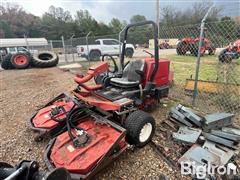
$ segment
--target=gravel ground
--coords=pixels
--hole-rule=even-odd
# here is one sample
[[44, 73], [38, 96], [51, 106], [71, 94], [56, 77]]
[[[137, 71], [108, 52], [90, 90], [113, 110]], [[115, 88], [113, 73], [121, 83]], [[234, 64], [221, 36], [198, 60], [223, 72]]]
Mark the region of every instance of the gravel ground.
[[[38, 69], [16, 70], [0, 71], [0, 100], [1, 104], [0, 121], [0, 135], [1, 139], [0, 150], [0, 161], [5, 161], [11, 164], [15, 164], [21, 160], [26, 159], [35, 160], [40, 163], [41, 167], [45, 168], [43, 160], [43, 153], [48, 142], [48, 140], [38, 143], [34, 142], [34, 133], [28, 129], [25, 122], [30, 118], [33, 112], [39, 107], [62, 92], [73, 89], [75, 86], [71, 73], [62, 71], [57, 68], [50, 68], [48, 69]], [[112, 178], [125, 179], [143, 179], [150, 178], [158, 179], [159, 175], [163, 173], [172, 179], [180, 176], [180, 174], [173, 171], [164, 161], [159, 158], [154, 149], [148, 145], [141, 149], [128, 150], [121, 155], [115, 162], [97, 175], [98, 179], [108, 179]], [[165, 117], [167, 108], [158, 108], [153, 114], [159, 124]]]
[[[46, 69], [9, 70], [0, 72], [0, 101], [1, 105], [0, 114], [0, 135], [1, 139], [0, 144], [0, 161], [4, 161], [14, 165], [21, 160], [26, 159], [38, 161], [41, 167], [44, 169], [46, 168], [43, 161], [43, 154], [48, 141], [48, 140], [38, 143], [34, 142], [34, 133], [27, 128], [26, 123], [36, 109], [64, 91], [68, 91], [74, 88], [76, 85], [73, 80], [73, 74], [61, 70], [57, 68], [50, 68]], [[133, 150], [129, 149], [122, 154], [117, 160], [98, 174], [96, 179], [158, 179], [162, 173], [170, 179], [191, 179], [188, 177], [181, 177], [180, 172], [173, 169], [164, 162], [150, 145], [148, 145], [143, 148]], [[166, 98], [163, 105], [155, 110], [152, 114], [156, 120], [158, 127], [162, 121], [165, 120], [168, 109], [175, 103], [167, 99]], [[239, 157], [236, 162], [239, 164]], [[239, 118], [237, 122], [239, 126]], [[156, 140], [159, 137], [155, 137]]]

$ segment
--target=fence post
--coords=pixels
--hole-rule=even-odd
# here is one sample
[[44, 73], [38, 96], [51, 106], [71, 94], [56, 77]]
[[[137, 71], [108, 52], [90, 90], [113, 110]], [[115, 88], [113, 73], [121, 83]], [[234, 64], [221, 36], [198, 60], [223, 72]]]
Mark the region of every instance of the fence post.
[[24, 38], [26, 43], [26, 47], [29, 51], [29, 46], [27, 38], [27, 37], [24, 33]]
[[73, 48], [74, 50], [73, 45], [73, 37], [76, 35], [74, 34], [73, 34], [70, 39], [71, 39], [71, 43], [72, 53], [73, 62], [75, 62], [74, 53], [74, 52]]
[[66, 62], [68, 62], [67, 57], [65, 45], [64, 38], [64, 36], [62, 36], [61, 39], [62, 39], [62, 43], [64, 52], [64, 57]]
[[53, 43], [51, 39], [50, 41], [50, 46], [52, 52], [53, 50]]
[[201, 53], [201, 49], [204, 39], [204, 32], [205, 22], [208, 15], [213, 7], [212, 5], [208, 10], [204, 17], [203, 18], [201, 22], [200, 33], [199, 41], [198, 52], [196, 67], [195, 81], [194, 84], [194, 91], [192, 105], [195, 106], [196, 100], [196, 98], [198, 94], [198, 85], [199, 71], [200, 65]]
[[[119, 61], [121, 58], [121, 54], [122, 50], [121, 45], [122, 47], [121, 40], [121, 35], [124, 30], [125, 30], [125, 26], [119, 33], [118, 37], [119, 39]], [[119, 71], [122, 72], [123, 68], [120, 62], [120, 64], [119, 68], [120, 66]]]
[[87, 53], [89, 64], [90, 67], [90, 61], [89, 50], [89, 46], [88, 39], [89, 35], [93, 32], [91, 31], [87, 33], [89, 34], [86, 35], [86, 41], [87, 49]]

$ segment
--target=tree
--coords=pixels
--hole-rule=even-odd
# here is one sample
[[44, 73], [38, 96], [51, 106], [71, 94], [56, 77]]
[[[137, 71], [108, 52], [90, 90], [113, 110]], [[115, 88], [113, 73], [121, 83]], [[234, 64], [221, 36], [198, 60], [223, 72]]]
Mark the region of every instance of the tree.
[[[152, 37], [152, 30], [151, 26], [148, 25], [144, 26], [131, 28], [129, 33], [129, 37], [128, 41], [131, 43], [136, 44], [141, 44], [148, 43], [149, 39], [153, 38]], [[130, 22], [132, 23], [136, 23], [146, 21], [146, 17], [142, 15], [135, 15], [131, 17]]]
[[60, 39], [62, 35], [63, 36], [66, 38], [69, 38], [74, 32], [75, 31], [71, 28], [74, 26], [72, 18], [69, 11], [64, 11], [61, 7], [57, 8], [53, 6], [50, 6], [49, 11], [43, 14], [41, 21], [41, 28], [42, 34], [46, 37], [50, 39]]
[[[161, 16], [162, 14], [161, 23], [162, 25], [171, 26], [188, 25], [192, 24], [196, 24], [200, 23], [203, 18], [208, 10], [211, 5], [212, 7], [212, 2], [210, 1], [204, 1], [202, 2], [198, 2], [194, 3], [192, 7], [185, 10], [177, 10], [172, 6], [167, 6], [163, 8], [162, 7], [161, 13], [162, 11]], [[222, 9], [215, 7], [213, 7], [208, 16], [206, 20], [206, 22], [208, 22], [217, 21], [219, 16], [220, 10]]]
[[87, 33], [91, 31], [95, 34], [97, 34], [98, 30], [97, 28], [98, 26], [98, 22], [93, 18], [89, 12], [90, 11], [84, 10], [80, 10], [76, 12], [75, 19], [76, 24], [78, 25], [80, 29], [81, 35], [82, 36], [86, 35]]
[[14, 35], [9, 24], [5, 21], [4, 20], [0, 20], [0, 38], [10, 38], [14, 37]]
[[3, 32], [4, 30], [5, 37], [23, 37], [25, 33], [25, 35], [30, 36], [34, 35], [38, 31], [37, 27], [38, 27], [37, 23], [39, 22], [39, 17], [37, 17], [31, 14], [25, 12], [20, 6], [11, 4], [5, 4], [5, 6], [0, 6], [0, 18], [2, 22], [1, 25], [3, 25], [2, 30]]
[[113, 33], [119, 33], [124, 27], [123, 23], [121, 23], [121, 21], [119, 19], [115, 18], [113, 18], [109, 24], [109, 27], [112, 28]]
[[47, 14], [51, 16], [55, 19], [59, 20], [60, 21], [66, 22], [70, 22], [72, 21], [72, 17], [69, 11], [64, 11], [63, 8], [59, 7], [50, 6], [49, 9], [48, 13]]
[[142, 15], [135, 15], [131, 17], [130, 22], [131, 23], [136, 23], [146, 21], [146, 17]]

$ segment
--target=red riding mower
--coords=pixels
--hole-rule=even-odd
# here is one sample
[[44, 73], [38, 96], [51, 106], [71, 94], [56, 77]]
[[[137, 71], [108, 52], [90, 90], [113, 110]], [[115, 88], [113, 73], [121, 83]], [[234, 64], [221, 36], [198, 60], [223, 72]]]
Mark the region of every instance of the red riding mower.
[[[199, 38], [196, 38], [194, 39], [190, 37], [185, 37], [179, 42], [178, 43], [176, 49], [178, 55], [184, 55], [189, 51], [192, 55], [197, 56], [198, 54]], [[207, 50], [209, 55], [214, 55], [216, 50], [216, 49], [209, 40], [208, 38], [204, 38], [204, 41], [202, 46], [201, 47], [201, 56], [205, 56], [204, 55]]]
[[223, 63], [226, 62], [224, 63], [229, 63], [233, 60], [231, 59], [238, 59], [240, 56], [240, 39], [237, 40], [233, 43], [231, 43], [224, 49], [220, 52], [219, 57], [219, 61]]
[[[52, 100], [42, 108], [30, 119], [29, 124], [31, 128], [38, 133], [37, 141], [47, 136], [52, 138], [48, 146], [44, 157], [47, 165], [50, 170], [61, 167], [67, 169], [70, 173], [72, 179], [82, 179], [91, 177], [121, 154], [127, 148], [127, 143], [138, 147], [142, 147], [148, 143], [153, 137], [155, 129], [155, 121], [153, 117], [146, 112], [142, 111], [149, 107], [157, 105], [162, 97], [166, 97], [168, 93], [170, 81], [169, 77], [173, 77], [170, 71], [170, 61], [166, 59], [159, 59], [159, 50], [158, 46], [157, 25], [152, 21], [143, 22], [129, 25], [125, 28], [124, 40], [120, 62], [120, 69], [117, 64], [111, 56], [107, 55], [103, 57], [103, 61], [99, 63], [94, 67], [90, 67], [86, 75], [77, 75], [74, 79], [79, 86], [69, 94], [64, 93]], [[155, 51], [154, 58], [147, 58], [143, 60], [130, 61], [125, 64], [124, 57], [127, 37], [129, 28], [145, 25], [152, 25], [154, 29], [154, 39]], [[112, 69], [104, 59], [104, 57], [109, 56], [114, 65]], [[97, 81], [95, 85], [89, 85], [88, 82], [93, 78]]]

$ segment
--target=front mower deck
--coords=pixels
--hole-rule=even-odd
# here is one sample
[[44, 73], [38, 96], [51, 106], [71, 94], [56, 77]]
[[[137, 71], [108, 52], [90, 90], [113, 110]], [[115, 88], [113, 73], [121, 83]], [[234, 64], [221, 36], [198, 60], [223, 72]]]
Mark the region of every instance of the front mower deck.
[[58, 167], [64, 167], [70, 172], [72, 180], [76, 180], [88, 178], [94, 175], [104, 167], [110, 162], [119, 156], [126, 148], [126, 144], [125, 140], [126, 130], [117, 124], [105, 119], [104, 123], [98, 123], [94, 119], [90, 118], [79, 123], [78, 127], [84, 128], [86, 130], [90, 137], [86, 144], [79, 148], [76, 148], [73, 143], [69, 137], [68, 132], [63, 133], [56, 138], [50, 141], [45, 154], [44, 158], [47, 165], [50, 170], [52, 170]]

